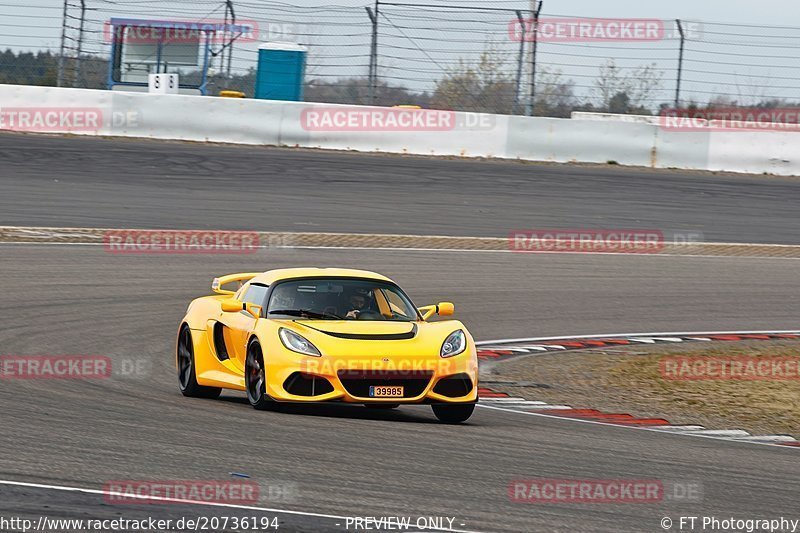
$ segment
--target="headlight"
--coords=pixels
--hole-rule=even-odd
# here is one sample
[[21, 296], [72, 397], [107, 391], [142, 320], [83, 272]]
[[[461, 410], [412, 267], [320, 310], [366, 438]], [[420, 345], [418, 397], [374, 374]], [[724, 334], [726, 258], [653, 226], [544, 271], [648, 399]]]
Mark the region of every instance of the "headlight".
[[317, 357], [322, 356], [320, 352], [312, 343], [302, 336], [286, 328], [279, 328], [279, 336], [284, 346], [289, 350], [303, 354]]
[[467, 345], [466, 336], [463, 330], [457, 330], [448, 336], [445, 340], [441, 348], [440, 355], [445, 358], [455, 356], [465, 351]]

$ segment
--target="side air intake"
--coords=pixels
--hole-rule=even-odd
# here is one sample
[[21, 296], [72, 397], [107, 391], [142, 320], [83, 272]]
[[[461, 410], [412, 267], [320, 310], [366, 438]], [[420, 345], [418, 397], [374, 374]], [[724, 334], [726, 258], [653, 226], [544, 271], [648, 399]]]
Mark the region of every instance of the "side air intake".
[[463, 397], [470, 393], [473, 387], [473, 384], [468, 374], [458, 374], [440, 380], [435, 386], [433, 390], [434, 392], [443, 396], [454, 398]]

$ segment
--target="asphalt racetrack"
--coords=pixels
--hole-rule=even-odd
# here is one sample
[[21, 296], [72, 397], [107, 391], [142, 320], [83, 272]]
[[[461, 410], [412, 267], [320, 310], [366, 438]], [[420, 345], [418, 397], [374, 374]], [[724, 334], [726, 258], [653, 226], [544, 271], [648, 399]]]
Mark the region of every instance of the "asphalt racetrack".
[[631, 169], [614, 166], [577, 166], [526, 164], [515, 162], [454, 160], [257, 147], [223, 146], [152, 141], [54, 137], [4, 134], [0, 136], [0, 225], [79, 227], [308, 231], [505, 237], [519, 229], [580, 228], [643, 229], [702, 233], [707, 242], [798, 244], [800, 192], [800, 179]]
[[[0, 384], [0, 516], [95, 518], [278, 515], [285, 531], [344, 531], [343, 516], [455, 516], [454, 529], [475, 531], [660, 531], [663, 517], [792, 518], [800, 488], [800, 469], [794, 449], [691, 437], [569, 421], [481, 407], [465, 426], [442, 426], [424, 405], [380, 413], [360, 406], [302, 406], [271, 412], [255, 412], [240, 394], [228, 393], [215, 402], [181, 397], [173, 365], [175, 329], [190, 298], [208, 293], [211, 278], [220, 274], [300, 265], [357, 267], [380, 271], [394, 278], [419, 305], [452, 299], [457, 313], [478, 339], [554, 335], [684, 330], [789, 329], [797, 327], [798, 261], [785, 259], [397, 251], [267, 249], [251, 255], [112, 255], [101, 246], [0, 244], [3, 275], [1, 353], [22, 355], [89, 354], [110, 356], [116, 369], [138, 361], [140, 371], [100, 380], [3, 380]], [[797, 243], [799, 182], [769, 178], [439, 160], [148, 142], [1, 136], [0, 224], [13, 225], [389, 232], [504, 236], [510, 227], [699, 227], [710, 240]], [[109, 480], [225, 480], [234, 472], [246, 473], [263, 487], [286, 489], [261, 505], [275, 511], [200, 508], [188, 505], [110, 505], [102, 495], [4, 484], [8, 481], [101, 490]], [[585, 479], [659, 479], [702, 484], [702, 501], [617, 505], [523, 504], [508, 499], [509, 482], [534, 478]]]

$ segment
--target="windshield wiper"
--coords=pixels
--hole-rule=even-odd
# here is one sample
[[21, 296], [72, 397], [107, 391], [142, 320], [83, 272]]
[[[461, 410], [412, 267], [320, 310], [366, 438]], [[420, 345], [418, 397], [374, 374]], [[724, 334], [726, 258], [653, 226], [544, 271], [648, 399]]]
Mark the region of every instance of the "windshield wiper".
[[275, 310], [269, 311], [269, 314], [276, 314], [299, 317], [301, 318], [320, 319], [327, 319], [344, 320], [337, 315], [330, 313], [320, 313], [312, 310], [296, 309], [289, 309], [287, 310]]

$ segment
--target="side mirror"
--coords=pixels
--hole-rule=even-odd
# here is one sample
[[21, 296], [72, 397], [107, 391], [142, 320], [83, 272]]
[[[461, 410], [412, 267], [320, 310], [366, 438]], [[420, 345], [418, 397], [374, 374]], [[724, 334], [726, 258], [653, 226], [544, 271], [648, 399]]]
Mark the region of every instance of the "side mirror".
[[250, 303], [243, 303], [233, 298], [232, 298], [221, 301], [221, 311], [228, 313], [237, 313], [243, 311], [245, 311], [255, 318], [260, 318], [262, 306]]
[[263, 308], [262, 306], [250, 303], [247, 303], [244, 310], [248, 312], [252, 317], [256, 319], [260, 318]]
[[440, 302], [437, 306], [437, 314], [440, 316], [452, 316], [454, 313], [454, 304], [449, 302]]
[[442, 316], [450, 316], [454, 314], [454, 304], [449, 302], [440, 302], [439, 304], [422, 307], [418, 309], [422, 314], [423, 320], [427, 320], [435, 314]]
[[239, 312], [246, 309], [245, 304], [235, 299], [231, 298], [222, 301], [221, 306], [221, 311], [231, 313]]

